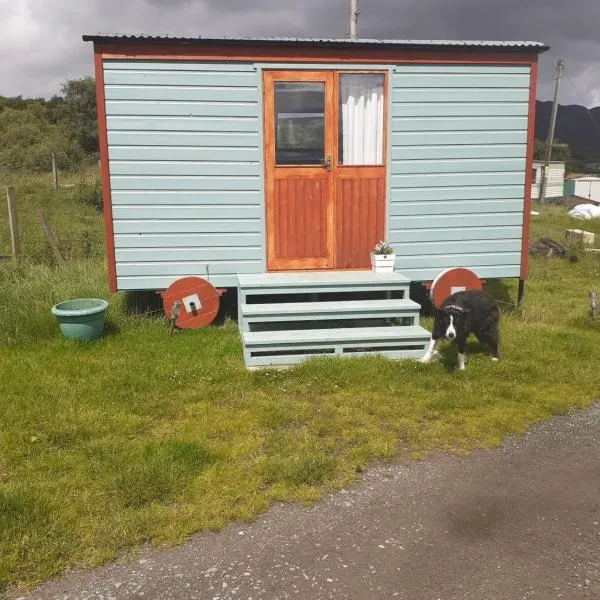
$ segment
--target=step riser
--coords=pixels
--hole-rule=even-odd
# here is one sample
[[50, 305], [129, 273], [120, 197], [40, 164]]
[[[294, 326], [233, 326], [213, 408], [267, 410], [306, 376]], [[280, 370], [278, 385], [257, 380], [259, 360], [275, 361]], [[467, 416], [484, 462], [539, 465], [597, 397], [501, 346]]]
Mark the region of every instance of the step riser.
[[263, 325], [271, 323], [278, 325], [285, 323], [292, 326], [303, 322], [318, 321], [346, 321], [353, 322], [361, 320], [384, 319], [403, 319], [410, 320], [410, 325], [418, 325], [419, 313], [414, 311], [410, 311], [402, 312], [394, 311], [392, 312], [367, 312], [363, 313], [357, 312], [340, 312], [324, 313], [304, 315], [300, 314], [296, 315], [262, 315], [259, 317], [243, 317], [243, 331], [252, 331], [254, 325], [261, 324]]
[[401, 350], [399, 351], [382, 349], [378, 351], [366, 352], [326, 353], [305, 354], [301, 355], [251, 356], [247, 352], [245, 358], [247, 367], [273, 367], [299, 364], [311, 358], [348, 358], [364, 356], [382, 356], [387, 358], [396, 360], [405, 359], [419, 359], [424, 355], [425, 349], [419, 350]]
[[239, 287], [239, 293], [243, 301], [246, 302], [248, 298], [262, 298], [274, 295], [307, 295], [331, 293], [333, 294], [346, 295], [370, 293], [381, 295], [385, 293], [394, 293], [404, 298], [408, 298], [409, 294], [409, 286], [405, 284], [393, 284], [381, 285], [367, 284], [363, 286], [356, 286], [350, 287], [342, 285], [308, 284], [307, 285], [290, 287], [276, 286], [262, 287], [258, 288], [244, 287]]
[[375, 337], [357, 341], [350, 341], [346, 342], [340, 341], [331, 342], [325, 341], [303, 341], [284, 343], [246, 344], [245, 348], [247, 352], [253, 354], [257, 352], [284, 352], [288, 351], [292, 352], [301, 351], [329, 351], [332, 353], [344, 353], [345, 349], [368, 348], [390, 348], [399, 349], [406, 348], [412, 350], [426, 349], [429, 341], [422, 338], [404, 338], [396, 340], [382, 340], [374, 336]]

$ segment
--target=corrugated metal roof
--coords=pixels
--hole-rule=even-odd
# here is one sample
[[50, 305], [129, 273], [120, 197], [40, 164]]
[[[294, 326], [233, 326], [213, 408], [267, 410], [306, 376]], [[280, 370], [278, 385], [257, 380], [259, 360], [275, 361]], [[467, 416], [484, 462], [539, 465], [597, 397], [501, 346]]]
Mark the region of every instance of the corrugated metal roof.
[[534, 41], [506, 41], [484, 40], [404, 40], [350, 39], [303, 38], [281, 37], [248, 37], [244, 38], [222, 37], [218, 38], [197, 36], [198, 37], [186, 37], [163, 35], [148, 35], [98, 34], [96, 35], [82, 35], [83, 41], [102, 42], [150, 42], [209, 43], [232, 44], [230, 45], [254, 44], [332, 46], [377, 46], [413, 48], [468, 48], [510, 50], [529, 49], [541, 52], [549, 49], [543, 42]]

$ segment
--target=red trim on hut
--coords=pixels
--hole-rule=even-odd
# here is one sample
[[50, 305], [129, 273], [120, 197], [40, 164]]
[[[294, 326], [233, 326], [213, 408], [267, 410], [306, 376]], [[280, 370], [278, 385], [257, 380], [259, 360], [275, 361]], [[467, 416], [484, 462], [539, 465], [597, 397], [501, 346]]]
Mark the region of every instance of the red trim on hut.
[[135, 58], [139, 59], [244, 61], [249, 62], [273, 62], [374, 63], [396, 63], [401, 62], [422, 63], [495, 64], [530, 64], [538, 50], [511, 53], [487, 49], [464, 51], [466, 50], [445, 49], [425, 50], [364, 47], [349, 48], [290, 46], [274, 46], [253, 44], [248, 46], [220, 44], [164, 43], [141, 42], [95, 42], [95, 50], [107, 59]]
[[94, 54], [94, 58], [96, 85], [97, 118], [98, 120], [99, 142], [100, 169], [102, 185], [104, 226], [105, 230], [109, 288], [111, 292], [117, 292], [116, 267], [111, 196], [106, 117], [102, 55], [96, 50]]
[[534, 137], [537, 79], [537, 60], [531, 61], [529, 99], [528, 124], [526, 163], [524, 191], [523, 222], [520, 279], [524, 280], [527, 278], [528, 260], [528, 247], [531, 212], [532, 162], [533, 164], [534, 146], [535, 139]]

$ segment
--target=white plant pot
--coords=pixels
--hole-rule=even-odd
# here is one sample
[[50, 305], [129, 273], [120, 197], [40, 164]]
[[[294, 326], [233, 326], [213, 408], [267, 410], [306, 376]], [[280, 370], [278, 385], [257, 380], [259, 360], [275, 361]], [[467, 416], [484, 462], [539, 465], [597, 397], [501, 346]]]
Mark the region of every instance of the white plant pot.
[[371, 262], [372, 270], [378, 272], [394, 272], [395, 260], [395, 254], [383, 255], [371, 254]]

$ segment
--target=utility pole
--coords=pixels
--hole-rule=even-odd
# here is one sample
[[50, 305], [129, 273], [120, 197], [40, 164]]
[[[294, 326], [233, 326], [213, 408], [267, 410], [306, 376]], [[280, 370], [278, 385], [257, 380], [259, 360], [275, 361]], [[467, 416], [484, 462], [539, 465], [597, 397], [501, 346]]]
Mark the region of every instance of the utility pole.
[[564, 60], [562, 57], [558, 59], [556, 66], [555, 83], [554, 95], [548, 137], [546, 143], [545, 161], [542, 173], [542, 178], [540, 186], [540, 193], [539, 200], [542, 205], [545, 201], [548, 177], [549, 164], [551, 159], [551, 155], [554, 136], [555, 125], [558, 106], [558, 97], [560, 82], [564, 67]]
[[357, 26], [359, 13], [358, 6], [358, 0], [349, 0], [350, 4], [350, 39], [357, 39]]

